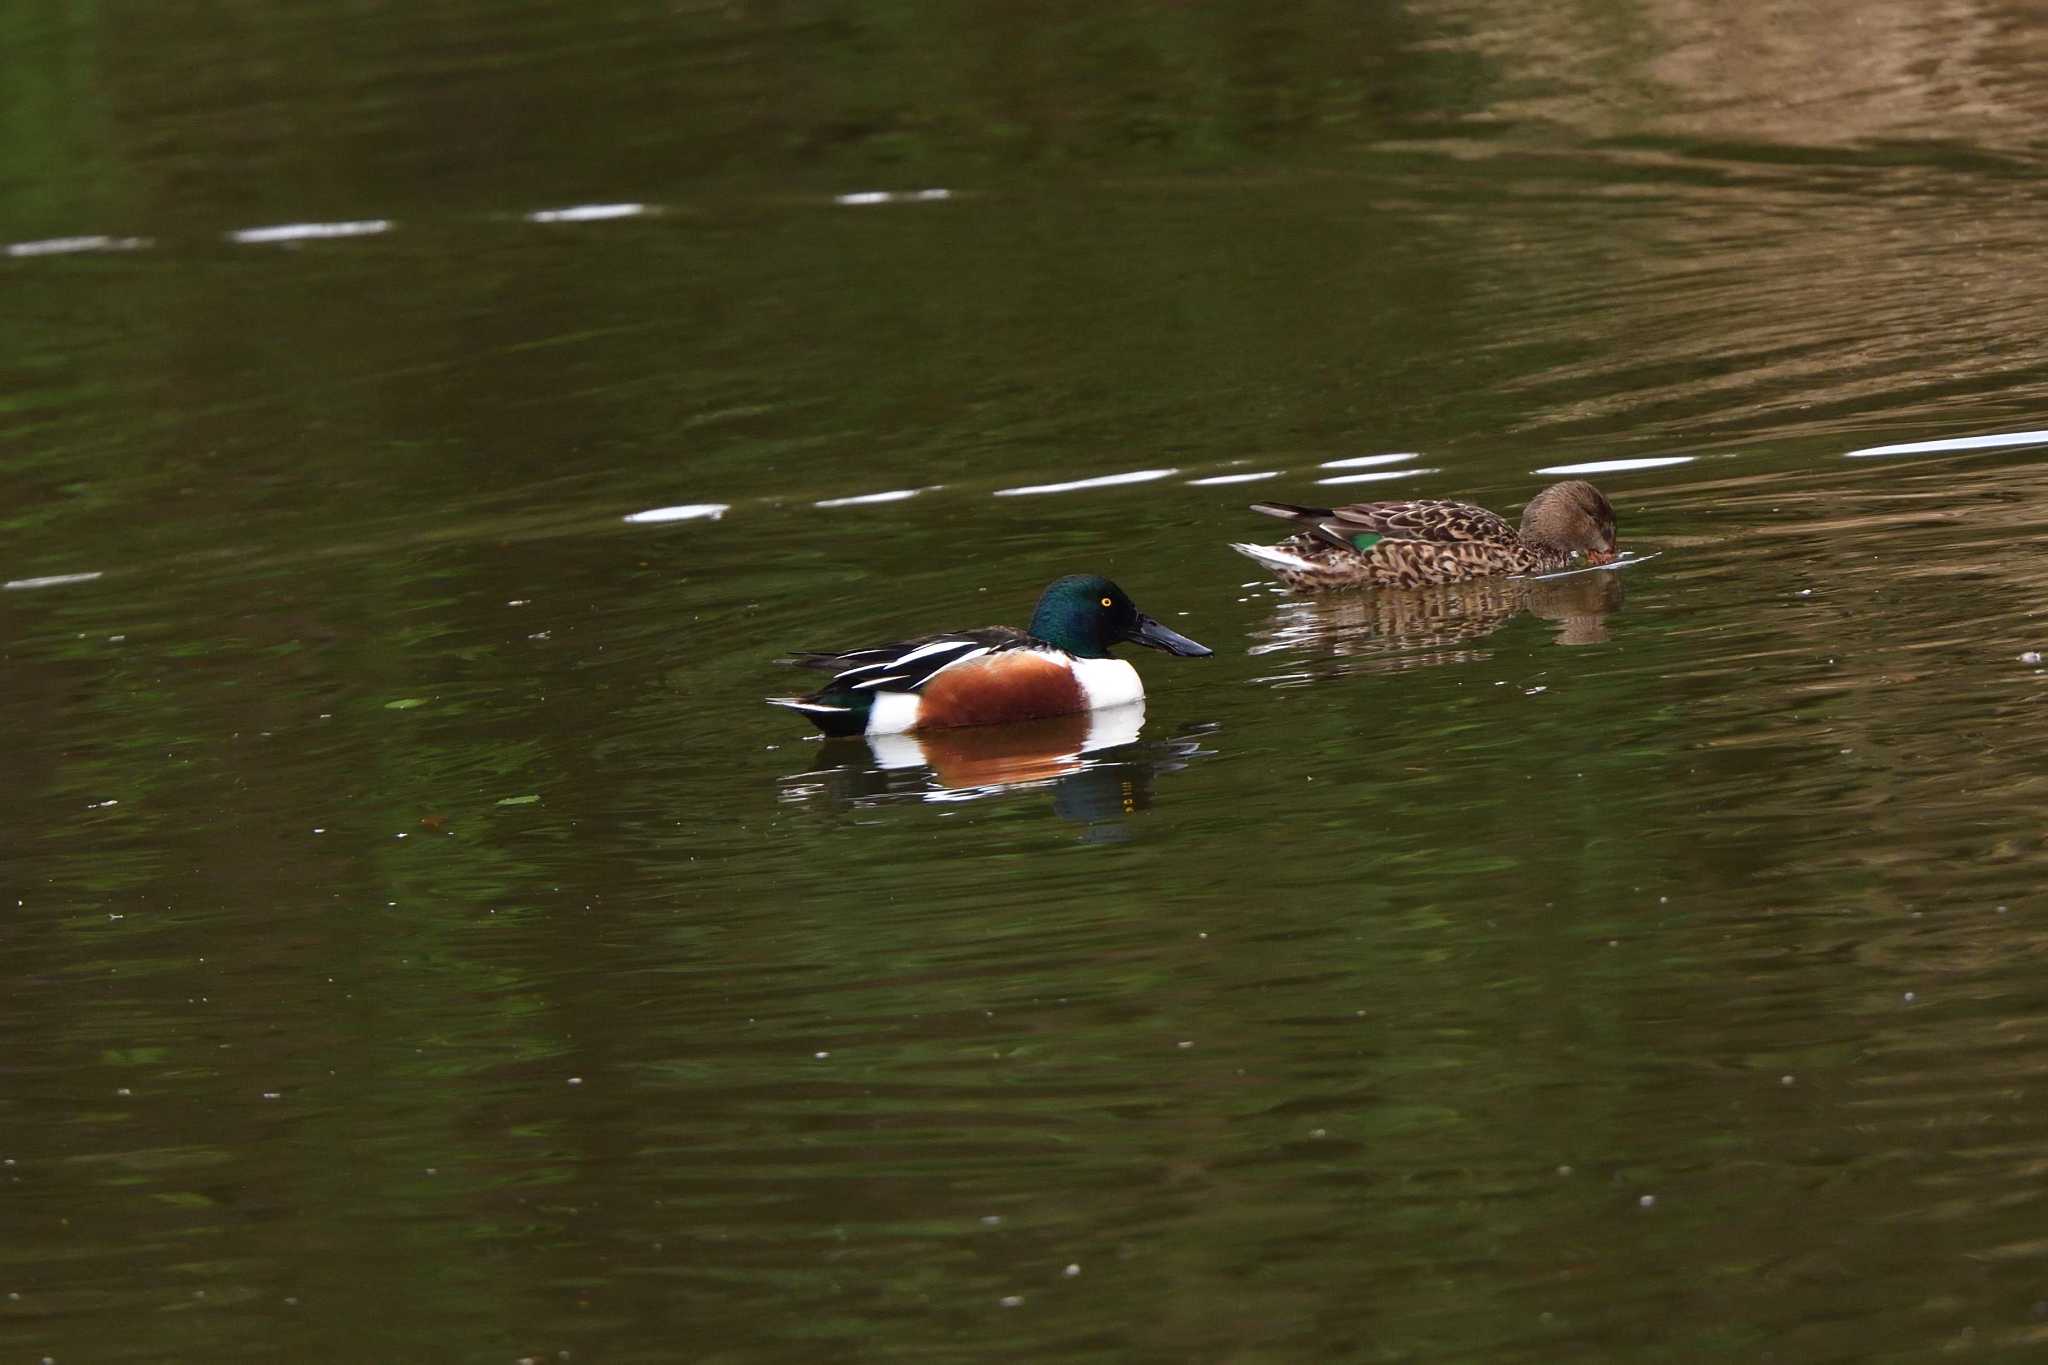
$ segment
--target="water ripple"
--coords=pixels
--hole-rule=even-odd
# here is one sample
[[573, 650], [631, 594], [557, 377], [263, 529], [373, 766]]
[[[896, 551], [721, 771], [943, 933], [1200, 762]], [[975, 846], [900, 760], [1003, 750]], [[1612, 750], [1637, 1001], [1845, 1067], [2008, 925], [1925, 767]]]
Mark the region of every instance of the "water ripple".
[[1971, 437], [1940, 439], [1867, 447], [1846, 452], [1844, 458], [1860, 458], [2032, 446], [2048, 444], [2048, 429], [2022, 432], [1984, 435]]
[[1442, 472], [1439, 467], [1419, 467], [1406, 469], [1337, 476], [1315, 480], [1318, 485], [1343, 485], [1394, 480]]
[[337, 222], [285, 224], [234, 230], [226, 234], [229, 240], [239, 244], [266, 244], [369, 236], [389, 232], [394, 225], [387, 218]]
[[141, 250], [151, 245], [151, 239], [143, 237], [117, 237], [100, 234], [92, 234], [12, 243], [6, 246], [5, 254], [12, 257], [25, 257], [94, 252], [128, 251]]
[[1158, 468], [1052, 483], [1014, 487], [996, 490], [993, 495], [999, 497], [1050, 494], [1155, 481], [1169, 477], [1179, 472], [1177, 468]]
[[1188, 480], [1187, 485], [1196, 487], [1223, 486], [1261, 481], [1279, 476], [1284, 471], [1260, 471], [1256, 472], [1216, 475]]
[[643, 216], [649, 213], [648, 205], [636, 202], [621, 202], [570, 206], [556, 209], [537, 210], [526, 214], [526, 220], [535, 223], [591, 222]]
[[730, 504], [716, 503], [702, 503], [670, 506], [651, 509], [626, 515], [623, 521], [636, 524], [652, 524], [699, 519], [718, 520], [730, 509]]
[[1531, 472], [1542, 475], [1569, 475], [1620, 472], [1674, 466], [1694, 462], [1698, 457], [1687, 455], [1673, 456], [1639, 457], [1585, 462], [1537, 468]]
[[833, 508], [891, 503], [905, 501], [938, 486], [930, 486], [899, 489], [815, 501], [812, 505], [817, 508]]
[[1342, 469], [1361, 468], [1401, 462], [1419, 458], [1418, 452], [1397, 452], [1335, 459], [1322, 462], [1318, 467], [1326, 469]]

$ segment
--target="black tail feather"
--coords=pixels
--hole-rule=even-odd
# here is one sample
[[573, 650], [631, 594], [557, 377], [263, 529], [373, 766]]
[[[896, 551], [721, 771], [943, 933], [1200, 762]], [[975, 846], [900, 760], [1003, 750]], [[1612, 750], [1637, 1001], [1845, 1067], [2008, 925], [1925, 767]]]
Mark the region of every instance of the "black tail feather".
[[855, 736], [864, 733], [868, 717], [866, 708], [843, 707], [809, 698], [769, 697], [764, 699], [768, 704], [797, 712], [803, 715], [827, 736], [836, 737]]

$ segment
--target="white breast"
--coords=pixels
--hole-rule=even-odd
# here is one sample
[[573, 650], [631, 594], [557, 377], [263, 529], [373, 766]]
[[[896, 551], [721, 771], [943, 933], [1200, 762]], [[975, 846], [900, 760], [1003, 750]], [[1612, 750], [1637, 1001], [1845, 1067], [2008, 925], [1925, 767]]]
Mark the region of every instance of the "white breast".
[[1126, 705], [1144, 699], [1144, 689], [1139, 674], [1133, 665], [1121, 659], [1109, 658], [1076, 658], [1073, 665], [1089, 709], [1094, 710]]

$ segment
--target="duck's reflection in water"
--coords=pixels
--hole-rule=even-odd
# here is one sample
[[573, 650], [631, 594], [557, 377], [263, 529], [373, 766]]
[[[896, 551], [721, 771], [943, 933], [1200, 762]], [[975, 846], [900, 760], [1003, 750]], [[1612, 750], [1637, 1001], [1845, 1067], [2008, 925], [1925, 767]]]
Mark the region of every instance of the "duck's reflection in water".
[[962, 802], [1033, 788], [1049, 789], [1058, 815], [1089, 828], [1088, 838], [1120, 838], [1122, 818], [1151, 806], [1154, 780], [1212, 752], [1201, 747], [1201, 738], [1213, 727], [1199, 726], [1169, 738], [1141, 741], [1145, 711], [1142, 703], [1010, 725], [984, 726], [826, 741], [817, 767], [782, 779], [784, 801], [822, 800], [858, 806], [900, 801]]
[[[1551, 580], [1499, 578], [1408, 589], [1384, 589], [1287, 598], [1278, 604], [1271, 625], [1255, 634], [1251, 654], [1289, 653], [1338, 662], [1337, 672], [1392, 671], [1435, 666], [1485, 657], [1474, 645], [1525, 612], [1555, 623], [1554, 642], [1573, 647], [1607, 640], [1607, 616], [1619, 608], [1624, 597], [1620, 574], [1586, 573]], [[1304, 673], [1263, 678], [1272, 684], [1305, 681]]]

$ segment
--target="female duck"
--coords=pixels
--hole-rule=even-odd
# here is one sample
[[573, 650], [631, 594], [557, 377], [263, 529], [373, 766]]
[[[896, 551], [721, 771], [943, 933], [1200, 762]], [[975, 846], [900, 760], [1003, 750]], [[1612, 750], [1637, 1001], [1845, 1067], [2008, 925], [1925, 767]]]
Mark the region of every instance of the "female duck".
[[1389, 501], [1320, 509], [1281, 503], [1254, 503], [1251, 510], [1293, 521], [1304, 529], [1277, 545], [1232, 544], [1233, 548], [1271, 570], [1288, 586], [1301, 589], [1329, 589], [1356, 586], [1414, 587], [1503, 575], [1553, 572], [1567, 567], [1573, 554], [1582, 551], [1590, 564], [1612, 563], [1616, 556], [1616, 520], [1609, 500], [1588, 482], [1574, 479], [1547, 487], [1526, 506], [1518, 530], [1496, 514], [1471, 504], [1444, 500]]
[[875, 734], [1013, 722], [1105, 708], [1140, 700], [1145, 693], [1135, 667], [1108, 654], [1111, 645], [1127, 641], [1190, 657], [1209, 656], [1213, 651], [1139, 612], [1121, 588], [1099, 576], [1075, 575], [1056, 580], [1042, 594], [1028, 630], [1002, 626], [928, 636], [878, 647], [841, 652], [800, 652], [784, 662], [835, 672], [823, 687], [802, 697], [767, 697], [770, 704], [801, 712], [828, 736]]

